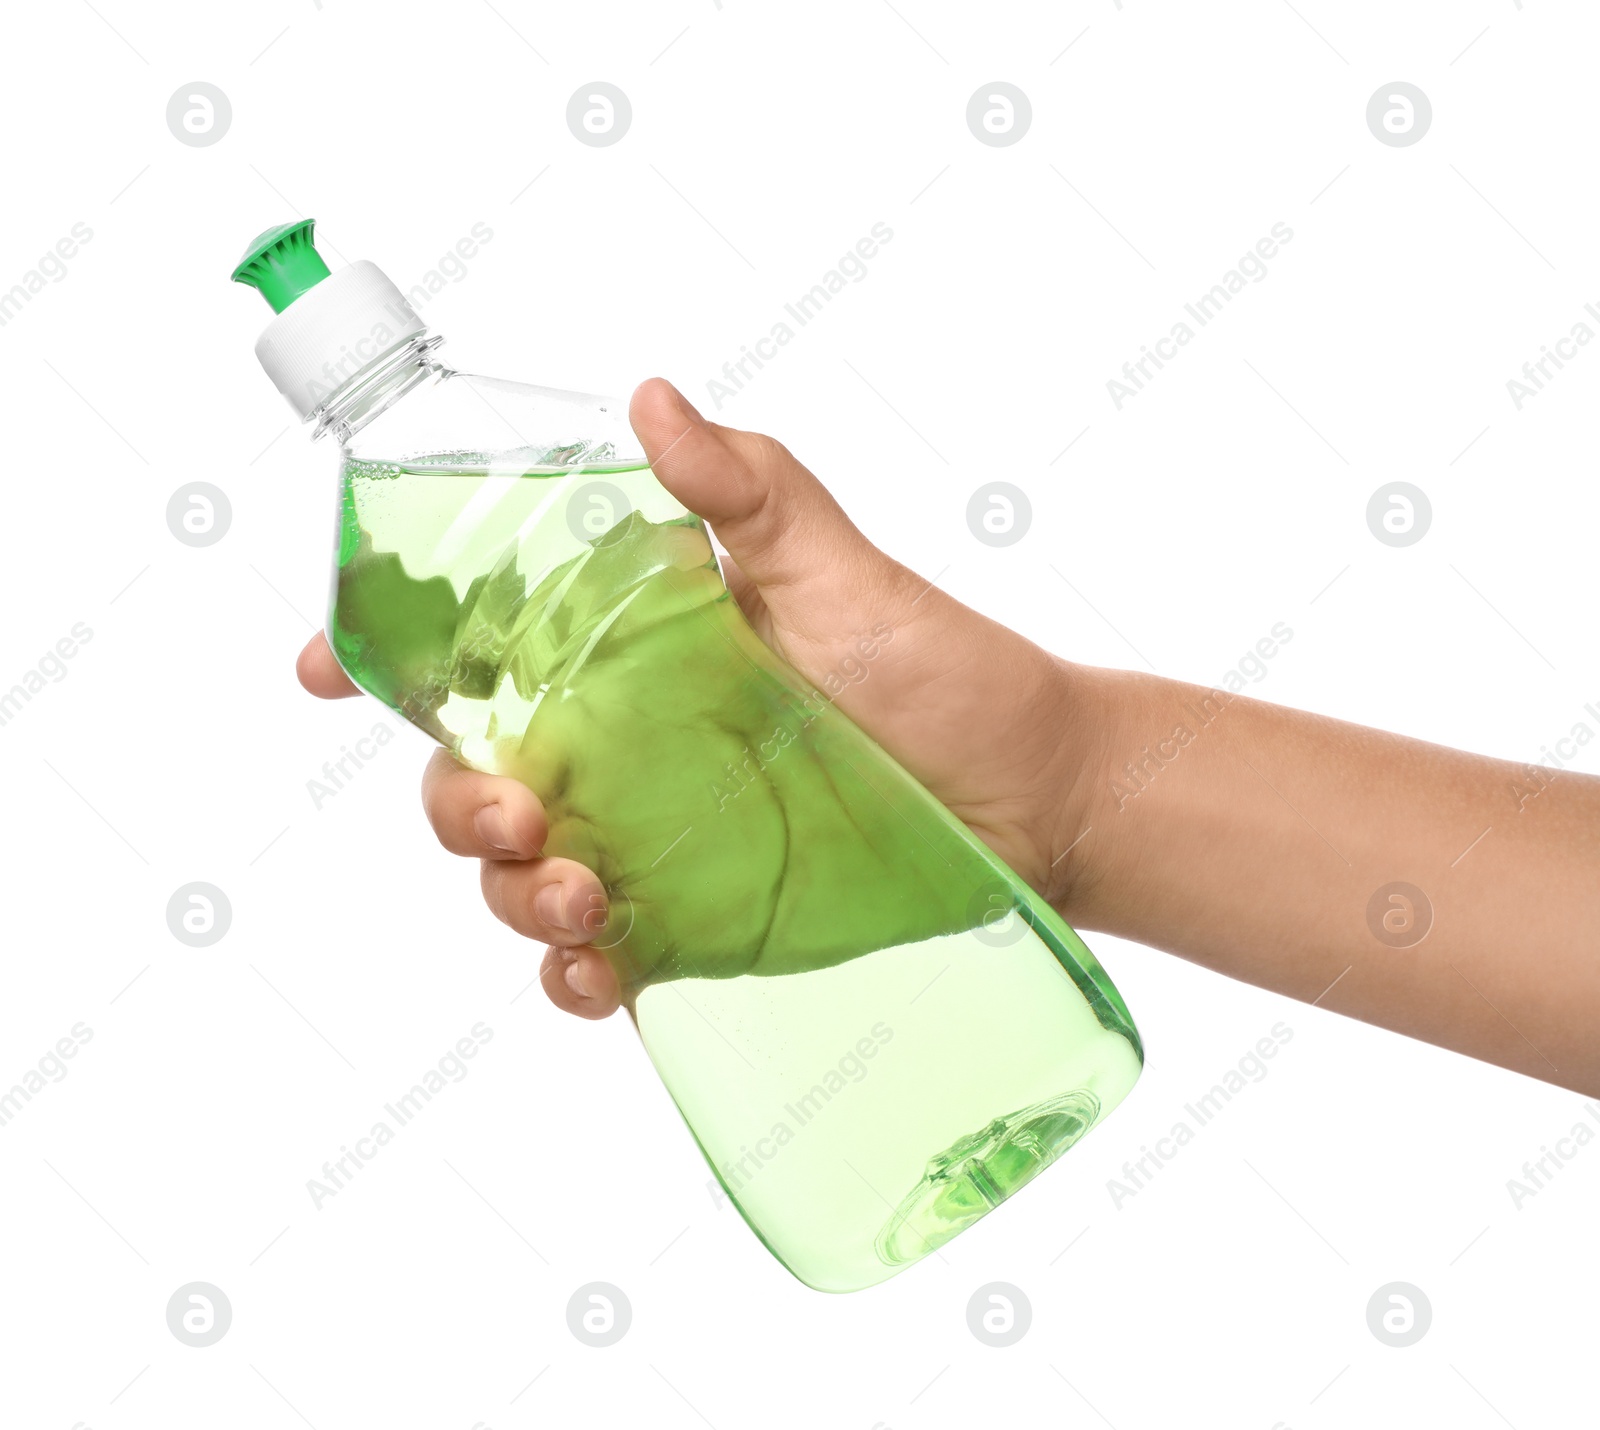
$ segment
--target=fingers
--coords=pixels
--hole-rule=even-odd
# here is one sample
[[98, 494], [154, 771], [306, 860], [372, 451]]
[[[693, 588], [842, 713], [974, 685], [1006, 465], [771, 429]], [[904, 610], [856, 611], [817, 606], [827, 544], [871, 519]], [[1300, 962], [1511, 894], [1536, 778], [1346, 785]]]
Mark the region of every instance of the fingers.
[[529, 860], [539, 853], [547, 836], [547, 821], [539, 800], [524, 784], [512, 779], [488, 775], [464, 768], [446, 750], [436, 750], [424, 773], [422, 791], [425, 813], [442, 845], [452, 853], [491, 860]]
[[538, 798], [520, 782], [465, 769], [442, 749], [433, 755], [423, 777], [423, 801], [427, 816], [442, 845], [452, 853], [481, 859], [481, 883], [485, 902], [493, 914], [522, 936], [549, 944], [540, 975], [547, 995], [563, 1010], [592, 1020], [609, 1016], [620, 1005], [620, 988], [603, 951], [585, 945], [603, 934], [609, 909], [603, 885], [588, 869], [572, 860], [537, 857], [547, 835], [547, 820]]
[[[452, 853], [481, 859], [483, 893], [491, 911], [520, 934], [549, 944], [541, 970], [541, 985], [558, 1008], [586, 1019], [609, 1017], [620, 1006], [620, 990], [610, 965], [601, 950], [583, 945], [603, 932], [608, 905], [602, 884], [586, 868], [570, 860], [537, 858], [547, 835], [547, 820], [538, 798], [520, 782], [465, 769], [444, 749], [432, 756], [423, 778], [423, 802], [427, 817], [442, 845]], [[297, 678], [309, 694], [335, 700], [361, 693], [339, 665], [321, 632], [306, 644], [296, 663]]]
[[686, 507], [708, 520], [743, 572], [761, 589], [799, 585], [823, 576], [836, 581], [841, 563], [860, 560], [874, 550], [815, 476], [772, 438], [709, 424], [669, 383], [657, 377], [642, 384], [631, 399], [630, 420], [657, 477]]
[[424, 773], [422, 801], [439, 841], [450, 852], [483, 860], [481, 880], [485, 901], [495, 916], [525, 937], [567, 947], [585, 944], [603, 931], [609, 906], [602, 883], [585, 866], [568, 859], [537, 857], [547, 834], [547, 821], [538, 799], [521, 782], [465, 769], [444, 750], [436, 752]]
[[568, 859], [540, 859], [527, 863], [489, 859], [482, 863], [481, 883], [485, 902], [496, 917], [523, 936], [567, 948], [579, 947], [602, 935], [606, 924], [608, 905], [604, 889], [595, 875], [582, 865]]
[[309, 640], [297, 659], [296, 674], [304, 689], [318, 698], [331, 699], [345, 698], [361, 693], [340, 666], [329, 646], [323, 633], [319, 632]]
[[613, 971], [602, 953], [593, 947], [569, 948], [553, 947], [547, 950], [541, 970], [541, 983], [552, 1002], [561, 1010], [584, 1018], [599, 1019], [610, 1016], [620, 1005], [620, 992]]

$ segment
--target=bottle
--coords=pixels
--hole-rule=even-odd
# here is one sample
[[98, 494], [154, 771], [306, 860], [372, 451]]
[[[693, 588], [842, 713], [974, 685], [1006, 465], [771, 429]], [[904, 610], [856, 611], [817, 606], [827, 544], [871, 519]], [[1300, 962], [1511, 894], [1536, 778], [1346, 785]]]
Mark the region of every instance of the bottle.
[[258, 289], [276, 311], [255, 351], [300, 418], [339, 443], [339, 524], [326, 637], [349, 677], [474, 768], [525, 781], [549, 814], [546, 854], [579, 860], [604, 882], [611, 912], [599, 936], [643, 1043], [712, 1169], [712, 1196], [729, 1199], [779, 1261], [811, 1288], [854, 1291], [897, 1273], [972, 1224], [1048, 1166], [1126, 1095], [1142, 1069], [1142, 1044], [1121, 997], [1080, 938], [992, 852], [838, 709], [833, 698], [895, 638], [887, 624], [861, 633], [856, 658], [817, 685], [792, 670], [756, 636], [725, 586], [704, 526], [654, 479], [620, 402], [453, 372], [403, 294], [369, 261], [329, 273], [307, 220], [269, 230], [253, 243], [232, 277]]

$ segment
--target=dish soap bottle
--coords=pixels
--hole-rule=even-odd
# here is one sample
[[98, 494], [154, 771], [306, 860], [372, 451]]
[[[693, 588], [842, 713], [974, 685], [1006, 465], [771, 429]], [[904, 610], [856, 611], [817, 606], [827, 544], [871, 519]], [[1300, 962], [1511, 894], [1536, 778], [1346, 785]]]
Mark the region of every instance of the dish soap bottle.
[[908, 1266], [978, 1220], [1055, 1160], [1126, 1095], [1142, 1068], [1142, 1046], [1124, 1003], [1092, 954], [1058, 915], [899, 765], [755, 635], [724, 584], [704, 526], [654, 479], [619, 402], [454, 372], [438, 361], [439, 344], [400, 292], [370, 261], [329, 273], [307, 220], [272, 229], [254, 242], [232, 277], [258, 289], [276, 311], [255, 351], [300, 418], [339, 444], [339, 524], [326, 637], [349, 677], [475, 769], [523, 780], [542, 800], [550, 825], [545, 854], [576, 859], [598, 875], [610, 899], [602, 944], [644, 1044], [725, 1193], [776, 1257], [807, 1286], [838, 1292], [868, 1286]]

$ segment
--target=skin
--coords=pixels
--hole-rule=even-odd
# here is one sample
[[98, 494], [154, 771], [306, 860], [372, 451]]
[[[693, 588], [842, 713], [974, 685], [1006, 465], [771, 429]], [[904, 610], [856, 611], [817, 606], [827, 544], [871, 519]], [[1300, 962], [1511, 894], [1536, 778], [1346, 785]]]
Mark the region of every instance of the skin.
[[[867, 680], [847, 687], [838, 704], [1075, 926], [1152, 944], [1230, 976], [1594, 1096], [1600, 1092], [1600, 778], [1517, 765], [1158, 677], [1070, 664], [956, 601], [867, 542], [818, 479], [772, 438], [710, 424], [666, 381], [653, 378], [634, 393], [629, 417], [660, 482], [710, 524], [732, 558], [722, 562], [728, 585], [759, 635], [800, 673], [818, 681], [848, 656], [861, 631], [885, 619], [897, 633]], [[441, 749], [423, 775], [423, 807], [444, 848], [482, 861], [482, 892], [491, 912], [522, 935], [547, 943], [541, 983], [558, 1007], [586, 1018], [608, 1017], [620, 1005], [616, 979], [590, 941], [605, 925], [605, 894], [594, 874], [572, 861], [540, 857], [547, 826], [537, 797], [520, 783], [462, 769]], [[296, 672], [307, 691], [326, 699], [358, 694], [318, 634], [301, 653]], [[1406, 928], [1402, 907], [1372, 903], [1376, 891], [1398, 881], [1424, 890], [1432, 915], [1413, 913], [1403, 948], [1379, 940], [1372, 924], [1387, 911]]]

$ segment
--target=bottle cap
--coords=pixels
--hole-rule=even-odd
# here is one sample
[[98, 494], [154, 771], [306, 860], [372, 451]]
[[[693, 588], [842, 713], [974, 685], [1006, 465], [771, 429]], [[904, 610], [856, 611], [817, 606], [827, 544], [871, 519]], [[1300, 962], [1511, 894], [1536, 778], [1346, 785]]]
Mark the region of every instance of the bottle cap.
[[233, 271], [232, 280], [257, 288], [273, 309], [274, 313], [282, 313], [295, 299], [330, 275], [330, 271], [313, 244], [314, 218], [276, 226], [266, 231], [251, 243], [244, 257]]
[[275, 226], [254, 239], [232, 274], [233, 280], [258, 289], [276, 314], [256, 342], [256, 357], [302, 421], [307, 420], [367, 364], [390, 354], [426, 330], [424, 323], [394, 284], [372, 263], [362, 260], [332, 272], [313, 245], [313, 218]]

